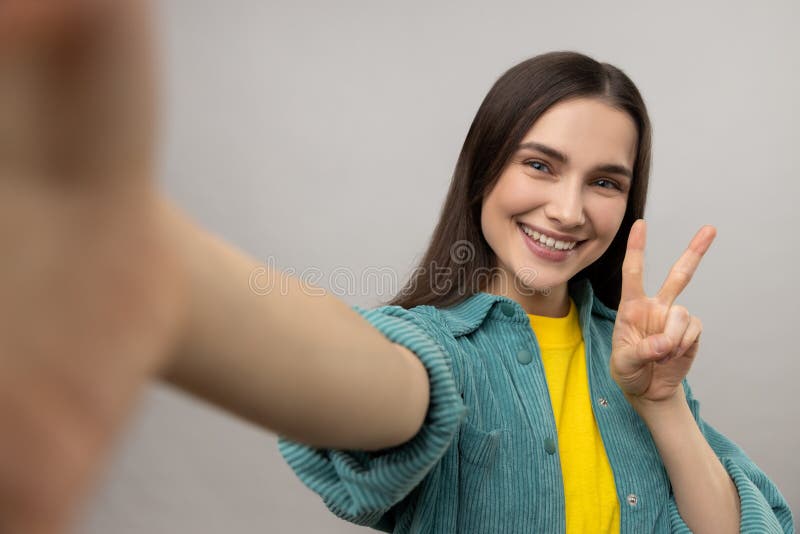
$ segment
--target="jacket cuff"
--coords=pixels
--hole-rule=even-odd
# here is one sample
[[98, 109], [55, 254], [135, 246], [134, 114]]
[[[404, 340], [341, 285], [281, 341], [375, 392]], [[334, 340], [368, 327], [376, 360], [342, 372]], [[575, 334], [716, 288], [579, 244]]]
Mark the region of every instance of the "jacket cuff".
[[[737, 489], [740, 501], [740, 534], [783, 534], [787, 532], [793, 532], [793, 527], [789, 526], [789, 530], [784, 529], [780, 524], [777, 517], [767, 499], [756, 484], [732, 458], [723, 457], [719, 459], [734, 482]], [[691, 534], [691, 531], [679, 513], [674, 495], [670, 495], [669, 511], [671, 532], [683, 534]], [[783, 496], [777, 496], [776, 502], [783, 500]]]
[[362, 525], [373, 525], [392, 507], [412, 491], [441, 458], [450, 446], [467, 409], [457, 390], [448, 356], [437, 341], [428, 334], [418, 318], [412, 313], [398, 306], [389, 306], [368, 310], [352, 307], [391, 341], [407, 348], [418, 356], [428, 373], [430, 385], [429, 406], [424, 423], [416, 435], [401, 445], [379, 451], [365, 451], [326, 449], [318, 449], [283, 438], [279, 438], [279, 450], [287, 462], [305, 485], [322, 497], [327, 507], [340, 518]]

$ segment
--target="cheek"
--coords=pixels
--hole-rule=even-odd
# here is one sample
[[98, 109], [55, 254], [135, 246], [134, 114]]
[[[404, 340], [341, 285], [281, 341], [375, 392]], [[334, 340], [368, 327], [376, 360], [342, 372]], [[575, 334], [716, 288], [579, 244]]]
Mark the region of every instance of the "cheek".
[[611, 242], [616, 235], [621, 225], [627, 207], [627, 203], [626, 199], [621, 199], [602, 198], [596, 199], [591, 204], [586, 207], [596, 232], [605, 241]]
[[497, 208], [494, 197], [490, 194], [484, 201], [481, 208], [480, 223], [482, 233], [484, 238], [491, 248], [494, 249], [496, 245], [494, 237], [496, 233], [496, 229], [498, 224], [497, 220], [498, 220]]
[[509, 246], [509, 230], [512, 225], [511, 218], [521, 212], [514, 210], [514, 204], [507, 195], [508, 191], [497, 187], [487, 197], [483, 203], [481, 212], [480, 223], [483, 236], [494, 254], [504, 262], [508, 260], [507, 256]]
[[510, 176], [498, 189], [497, 204], [499, 208], [507, 217], [522, 214], [541, 204], [543, 193], [543, 187], [532, 187], [531, 181], [524, 176]]
[[514, 207], [515, 199], [519, 199], [519, 195], [510, 187], [508, 180], [501, 178], [492, 190], [485, 198], [482, 205], [481, 214], [481, 224], [484, 235], [496, 233], [503, 226], [508, 222], [509, 217], [515, 215]]

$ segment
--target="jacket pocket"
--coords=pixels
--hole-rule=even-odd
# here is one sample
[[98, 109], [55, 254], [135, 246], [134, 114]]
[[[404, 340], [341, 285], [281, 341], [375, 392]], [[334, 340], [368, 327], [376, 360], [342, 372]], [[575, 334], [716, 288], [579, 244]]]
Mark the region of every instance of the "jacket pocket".
[[503, 438], [508, 436], [510, 432], [509, 429], [501, 428], [489, 431], [481, 430], [466, 421], [462, 421], [460, 428], [460, 432], [458, 444], [460, 459], [474, 466], [488, 468], [493, 464], [502, 445]]

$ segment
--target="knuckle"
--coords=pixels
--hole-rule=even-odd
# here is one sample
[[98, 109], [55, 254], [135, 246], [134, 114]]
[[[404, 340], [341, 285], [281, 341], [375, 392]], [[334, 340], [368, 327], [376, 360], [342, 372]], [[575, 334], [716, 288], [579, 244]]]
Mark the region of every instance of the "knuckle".
[[642, 269], [638, 267], [634, 266], [625, 266], [622, 270], [625, 275], [628, 276], [638, 276], [642, 274]]
[[690, 314], [688, 310], [685, 306], [679, 305], [673, 305], [672, 308], [673, 313], [679, 318], [686, 320], [690, 319]]
[[681, 270], [673, 270], [670, 274], [670, 279], [673, 285], [680, 287], [686, 287], [689, 283], [691, 281], [692, 275], [691, 273]]

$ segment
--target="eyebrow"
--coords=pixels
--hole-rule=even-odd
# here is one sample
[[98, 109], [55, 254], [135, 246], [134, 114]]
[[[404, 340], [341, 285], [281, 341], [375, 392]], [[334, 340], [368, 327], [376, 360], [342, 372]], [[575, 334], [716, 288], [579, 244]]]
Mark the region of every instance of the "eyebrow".
[[[553, 148], [543, 144], [535, 142], [527, 142], [519, 145], [518, 150], [527, 149], [535, 150], [541, 152], [563, 164], [567, 164], [569, 160], [567, 156], [561, 152]], [[596, 171], [623, 175], [632, 180], [633, 176], [632, 171], [623, 165], [613, 164], [602, 164], [595, 167], [592, 171]]]

